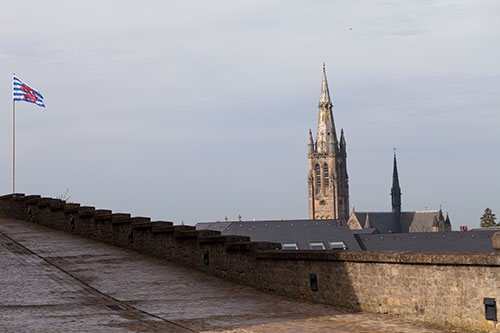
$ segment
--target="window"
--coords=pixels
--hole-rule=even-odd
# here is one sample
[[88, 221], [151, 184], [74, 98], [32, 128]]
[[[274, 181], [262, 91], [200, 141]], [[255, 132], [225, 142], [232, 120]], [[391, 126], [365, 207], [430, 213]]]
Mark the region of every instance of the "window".
[[325, 250], [325, 247], [323, 242], [311, 242], [310, 244], [309, 242], [310, 249], [313, 250]]
[[323, 166], [323, 174], [324, 182], [324, 186], [327, 187], [329, 186], [329, 174], [328, 165], [325, 163]]
[[347, 247], [343, 241], [330, 241], [329, 244], [331, 249], [343, 249], [343, 250], [347, 249]]
[[283, 243], [282, 245], [282, 249], [285, 250], [298, 250], [298, 248], [297, 243]]
[[315, 181], [316, 187], [316, 188], [318, 191], [321, 185], [321, 169], [319, 164], [316, 164], [315, 169], [315, 177], [316, 183]]

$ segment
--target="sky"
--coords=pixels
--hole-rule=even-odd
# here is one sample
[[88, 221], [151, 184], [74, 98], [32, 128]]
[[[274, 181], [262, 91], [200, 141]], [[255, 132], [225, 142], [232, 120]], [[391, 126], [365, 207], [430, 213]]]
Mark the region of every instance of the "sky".
[[0, 1], [0, 185], [0, 194], [11, 193], [12, 97], [12, 72], [44, 95], [45, 109], [23, 102], [16, 103], [16, 192], [52, 197], [69, 196], [69, 201], [156, 219], [193, 224], [200, 221], [235, 220], [240, 213], [244, 220], [260, 219], [307, 218], [307, 149], [308, 129], [316, 130], [323, 61], [327, 72], [338, 134], [343, 127], [347, 143], [350, 201], [357, 211], [390, 211], [393, 151], [396, 146], [404, 212], [438, 209], [449, 212], [454, 231], [463, 225], [476, 228], [486, 206], [500, 217], [500, 133], [500, 4], [497, 0], [371, 1], [228, 1], [29, 1]]

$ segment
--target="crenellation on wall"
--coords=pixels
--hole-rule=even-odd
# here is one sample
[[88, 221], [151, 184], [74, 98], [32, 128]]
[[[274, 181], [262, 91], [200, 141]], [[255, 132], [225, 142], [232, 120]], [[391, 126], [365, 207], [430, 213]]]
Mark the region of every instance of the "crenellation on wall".
[[34, 222], [51, 228], [55, 228], [55, 222], [53, 218], [52, 217], [52, 212], [50, 208], [51, 202], [55, 199], [44, 197], [42, 197], [37, 203], [38, 208], [38, 212], [35, 216], [35, 220]]
[[148, 223], [152, 220], [148, 217], [142, 217], [136, 216], [138, 217], [131, 217], [131, 223]]
[[131, 214], [125, 213], [111, 213], [111, 225], [113, 233], [113, 237], [110, 243], [115, 245], [128, 248], [132, 248], [132, 244], [129, 240], [130, 234]]
[[111, 210], [103, 209], [96, 209], [94, 212], [94, 219], [97, 220], [111, 220], [112, 211]]
[[57, 199], [55, 199], [51, 201], [49, 206], [51, 213], [52, 224], [51, 227], [56, 229], [61, 230], [67, 231], [67, 228], [65, 213], [64, 211], [65, 203], [63, 200]]
[[75, 226], [74, 230], [76, 234], [86, 237], [96, 239], [95, 230], [96, 228], [94, 218], [95, 211], [95, 207], [89, 206], [81, 206], [78, 212], [78, 218], [76, 218]]
[[194, 227], [192, 230], [184, 230], [174, 231], [174, 237], [177, 238], [195, 238], [197, 239], [200, 233], [197, 229], [196, 231]]
[[80, 208], [80, 204], [70, 203], [65, 203], [64, 208], [64, 212], [67, 213], [73, 213], [78, 212]]
[[131, 214], [125, 213], [114, 213], [112, 214], [112, 218], [111, 220], [113, 225], [126, 224], [132, 223], [131, 222]]
[[134, 222], [131, 224], [131, 228], [134, 230], [148, 230], [152, 229], [153, 225], [154, 222], [150, 222], [151, 221], [147, 222]]
[[93, 216], [95, 213], [95, 207], [89, 206], [80, 206], [79, 212], [79, 216], [83, 217], [84, 216]]
[[50, 208], [52, 211], [63, 210], [66, 204], [63, 200], [57, 199], [53, 199], [50, 203]]
[[[494, 330], [499, 322], [485, 320], [483, 299], [487, 297], [500, 300], [500, 252], [490, 253], [460, 253], [340, 251], [283, 251], [279, 243], [265, 242], [253, 242], [246, 236], [221, 236], [220, 231], [206, 230], [195, 230], [193, 226], [175, 225], [167, 221], [152, 221], [148, 218], [136, 217], [72, 203], [65, 203], [60, 200], [17, 194], [0, 197], [0, 217], [25, 220], [138, 251], [159, 258], [190, 267], [245, 285], [291, 297], [329, 304], [353, 310], [388, 314], [448, 327], [479, 330]], [[312, 276], [316, 279], [318, 290], [312, 290], [311, 285]]]
[[96, 209], [93, 216], [93, 219], [95, 227], [93, 231], [93, 236], [95, 239], [103, 241], [107, 243], [113, 243], [114, 236], [112, 220], [112, 211], [105, 209]]

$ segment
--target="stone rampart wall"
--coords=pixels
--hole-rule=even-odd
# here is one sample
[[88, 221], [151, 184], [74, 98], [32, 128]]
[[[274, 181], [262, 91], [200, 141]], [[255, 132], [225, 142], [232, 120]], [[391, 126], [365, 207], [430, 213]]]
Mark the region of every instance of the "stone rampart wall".
[[218, 231], [198, 230], [191, 226], [178, 226], [166, 221], [152, 221], [145, 217], [132, 217], [128, 214], [118, 214], [55, 199], [16, 194], [0, 197], [0, 217], [28, 221], [145, 253], [149, 255], [187, 266], [245, 285], [291, 297], [334, 305], [349, 309], [388, 314], [448, 327], [475, 330], [490, 330], [500, 332], [500, 323], [485, 319], [484, 298], [500, 300], [500, 253], [434, 253], [347, 251], [281, 251], [280, 244], [265, 242], [251, 242], [247, 236], [221, 236]]

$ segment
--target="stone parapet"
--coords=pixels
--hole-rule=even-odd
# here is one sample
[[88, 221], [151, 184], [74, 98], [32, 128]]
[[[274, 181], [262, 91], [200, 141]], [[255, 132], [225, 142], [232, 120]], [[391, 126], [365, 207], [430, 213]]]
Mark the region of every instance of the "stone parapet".
[[498, 254], [489, 252], [482, 253], [474, 252], [455, 252], [451, 253], [429, 252], [410, 252], [378, 251], [322, 251], [320, 252], [311, 250], [293, 251], [279, 250], [281, 251], [268, 251], [259, 253], [258, 258], [262, 259], [285, 260], [323, 260], [345, 262], [382, 263], [404, 264], [408, 265], [413, 264], [425, 265], [480, 266], [500, 266], [500, 257]]
[[[447, 327], [454, 327], [463, 330], [487, 330], [500, 333], [499, 322], [485, 318], [485, 306], [496, 306], [496, 300], [500, 300], [500, 251], [492, 253], [440, 253], [343, 251], [284, 251], [279, 243], [265, 242], [252, 242], [248, 236], [222, 236], [219, 231], [207, 230], [195, 230], [193, 226], [175, 225], [167, 221], [151, 221], [146, 217], [132, 217], [128, 214], [118, 213], [54, 199], [15, 194], [0, 197], [0, 217], [28, 221], [119, 246], [136, 250], [149, 255], [193, 268], [251, 287], [309, 301], [325, 303], [357, 311], [364, 311], [387, 314]], [[500, 250], [500, 232], [493, 237], [493, 248]]]

